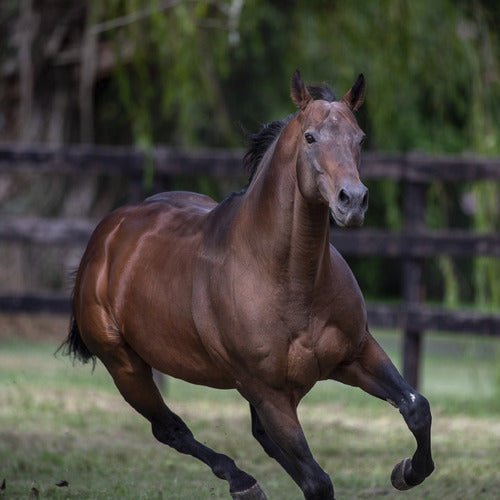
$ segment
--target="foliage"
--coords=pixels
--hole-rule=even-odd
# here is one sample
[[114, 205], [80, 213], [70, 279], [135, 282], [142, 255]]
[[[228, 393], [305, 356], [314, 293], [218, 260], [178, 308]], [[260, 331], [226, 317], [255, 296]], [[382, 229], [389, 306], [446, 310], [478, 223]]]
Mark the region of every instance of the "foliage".
[[[325, 80], [334, 82], [343, 93], [361, 70], [366, 74], [369, 88], [365, 110], [361, 118], [369, 132], [370, 148], [389, 151], [422, 150], [432, 152], [458, 152], [478, 148], [477, 138], [490, 144], [498, 139], [493, 104], [499, 107], [500, 99], [497, 65], [498, 57], [495, 32], [480, 4], [468, 10], [451, 0], [424, 1], [420, 2], [385, 0], [378, 2], [292, 2], [255, 0], [249, 3], [234, 0], [150, 2], [114, 0], [109, 2], [92, 2], [94, 17], [103, 21], [143, 11], [145, 5], [151, 9], [136, 22], [125, 23], [104, 32], [119, 48], [116, 53], [122, 60], [116, 75], [118, 94], [134, 137], [149, 136], [151, 141], [186, 146], [231, 146], [238, 143], [238, 132], [233, 125], [237, 119], [252, 126], [256, 121], [276, 119], [292, 109], [288, 94], [288, 81], [294, 69], [299, 66], [308, 81]], [[123, 52], [133, 54], [123, 61]], [[240, 14], [235, 4], [243, 5]]]
[[[500, 46], [497, 30], [500, 19], [500, 4], [491, 0], [395, 0], [335, 2], [321, 0], [119, 0], [79, 2], [66, 15], [71, 19], [79, 13], [102, 47], [114, 47], [113, 75], [98, 80], [94, 89], [94, 121], [97, 143], [133, 143], [148, 153], [158, 144], [187, 148], [208, 147], [241, 147], [244, 142], [243, 128], [254, 132], [264, 122], [284, 117], [293, 110], [287, 85], [294, 70], [299, 67], [308, 82], [328, 81], [336, 86], [340, 98], [361, 71], [365, 74], [368, 87], [366, 103], [359, 113], [359, 121], [368, 135], [367, 148], [384, 151], [423, 151], [433, 153], [475, 153], [500, 156]], [[474, 184], [452, 188], [436, 185], [429, 192], [429, 226], [439, 229], [444, 224], [498, 232], [500, 185]], [[481, 307], [500, 307], [499, 259], [477, 259], [467, 267], [444, 257], [435, 267], [446, 302], [455, 306], [472, 296]], [[370, 184], [372, 210], [368, 213], [368, 223], [398, 229], [402, 224], [404, 195], [399, 184], [387, 181]], [[370, 273], [363, 272], [371, 295], [397, 294], [388, 275], [393, 263], [372, 266], [370, 261]], [[65, 49], [64, 39], [73, 37], [76, 25], [85, 33], [85, 26], [69, 23], [67, 36], [44, 32], [40, 43], [48, 43], [38, 51], [50, 54], [48, 39]], [[20, 4], [9, 0], [0, 6], [0, 26], [12, 26]], [[16, 41], [0, 40], [0, 60], [15, 59]], [[64, 2], [46, 2], [50, 20], [63, 10]], [[459, 199], [470, 195], [475, 201], [474, 210], [465, 215]], [[192, 186], [215, 196], [221, 191], [213, 182]], [[152, 189], [154, 174], [150, 160], [144, 174], [145, 189]], [[13, 93], [8, 85], [0, 89], [5, 95]]]
[[[293, 70], [298, 66], [308, 81], [328, 80], [338, 86], [340, 96], [349, 88], [358, 72], [364, 71], [368, 84], [367, 101], [358, 118], [368, 134], [368, 148], [389, 151], [424, 151], [434, 153], [459, 153], [465, 151], [487, 154], [500, 154], [498, 117], [500, 113], [499, 45], [494, 21], [500, 18], [500, 7], [490, 2], [456, 2], [449, 0], [346, 2], [259, 0], [250, 1], [226, 0], [162, 2], [155, 0], [147, 3], [152, 12], [135, 22], [118, 27], [105, 33], [119, 49], [132, 44], [132, 58], [120, 65], [110, 89], [116, 86], [134, 142], [148, 151], [156, 142], [188, 147], [205, 146], [233, 146], [241, 144], [241, 132], [235, 123], [254, 131], [261, 122], [283, 117], [293, 110], [289, 97], [288, 82]], [[428, 197], [430, 227], [438, 228], [457, 221], [480, 230], [498, 231], [499, 186], [474, 184], [458, 191], [433, 186]], [[499, 259], [475, 259], [473, 294], [478, 305], [496, 307], [500, 306]], [[402, 193], [399, 185], [386, 180], [371, 186], [373, 200], [383, 200], [372, 219], [378, 224], [397, 229], [402, 225]], [[435, 268], [443, 283], [444, 301], [456, 307], [467, 295], [457, 273], [457, 263], [443, 256]], [[102, 7], [102, 2], [92, 2], [102, 21], [144, 10], [144, 2], [115, 0]], [[368, 293], [381, 295], [384, 286], [390, 286], [384, 264], [371, 269]], [[476, 211], [465, 223], [460, 206], [449, 202], [470, 191], [476, 199]], [[358, 263], [363, 275], [364, 264]]]
[[[472, 118], [470, 124], [473, 150], [486, 155], [500, 155], [500, 140], [498, 116], [500, 116], [500, 101], [497, 97], [500, 93], [500, 59], [499, 41], [497, 31], [489, 30], [485, 11], [476, 8], [473, 12], [477, 31], [471, 42], [470, 55], [471, 63], [474, 69]], [[500, 232], [500, 185], [496, 183], [476, 183], [471, 187], [476, 203], [476, 209], [474, 213], [474, 226], [479, 231], [496, 233]], [[483, 257], [475, 260], [475, 269], [474, 276], [477, 305], [483, 308], [499, 309], [500, 305], [500, 259], [487, 258]]]
[[[135, 0], [127, 1], [115, 0], [105, 3], [94, 1], [90, 4], [100, 21], [98, 25], [104, 36], [112, 41], [115, 47], [115, 54], [119, 63], [109, 91], [116, 92], [125, 112], [124, 117], [136, 144], [150, 144], [159, 142], [188, 147], [203, 144], [217, 145], [220, 141], [219, 137], [224, 136], [226, 145], [231, 144], [232, 129], [228, 125], [219, 79], [227, 72], [226, 53], [227, 46], [222, 40], [227, 34], [230, 22], [230, 2], [182, 1], [161, 2], [157, 0], [146, 2]], [[118, 19], [116, 23], [109, 23], [110, 19]]]

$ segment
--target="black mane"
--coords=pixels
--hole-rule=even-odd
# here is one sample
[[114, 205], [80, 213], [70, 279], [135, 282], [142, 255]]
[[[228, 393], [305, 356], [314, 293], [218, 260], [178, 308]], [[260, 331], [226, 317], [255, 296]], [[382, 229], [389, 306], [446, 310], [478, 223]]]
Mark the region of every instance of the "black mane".
[[[247, 139], [250, 145], [243, 159], [243, 166], [249, 177], [248, 184], [250, 184], [264, 155], [274, 141], [285, 127], [297, 113], [289, 115], [286, 119], [278, 120], [264, 125], [262, 129], [257, 133], [247, 133]], [[316, 86], [309, 86], [307, 87], [311, 95], [314, 100], [325, 100], [331, 102], [335, 101], [335, 95], [333, 90], [326, 83]]]
[[282, 120], [277, 120], [267, 124], [264, 124], [263, 128], [257, 133], [247, 133], [247, 139], [250, 144], [250, 146], [243, 159], [243, 166], [245, 171], [249, 177], [248, 183], [251, 182], [260, 163], [265, 153], [272, 143], [290, 121], [294, 115], [289, 115], [288, 117]]

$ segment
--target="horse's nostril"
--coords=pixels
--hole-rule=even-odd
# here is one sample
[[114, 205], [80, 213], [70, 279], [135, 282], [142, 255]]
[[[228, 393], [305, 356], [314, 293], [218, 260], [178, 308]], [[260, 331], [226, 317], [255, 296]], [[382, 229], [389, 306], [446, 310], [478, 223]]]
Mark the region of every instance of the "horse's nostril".
[[361, 205], [363, 209], [366, 209], [368, 206], [368, 201], [369, 197], [368, 195], [368, 191], [366, 191], [362, 199], [362, 203]]
[[343, 189], [341, 189], [338, 196], [340, 203], [345, 206], [349, 205], [350, 202], [350, 198], [346, 191]]

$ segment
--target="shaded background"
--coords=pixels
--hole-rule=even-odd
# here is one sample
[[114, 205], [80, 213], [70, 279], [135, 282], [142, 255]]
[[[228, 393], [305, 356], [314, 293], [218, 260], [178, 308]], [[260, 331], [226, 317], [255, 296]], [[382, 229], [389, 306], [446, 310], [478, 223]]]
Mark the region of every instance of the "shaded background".
[[[226, 0], [110, 1], [4, 0], [0, 7], [0, 140], [50, 144], [85, 143], [134, 145], [148, 152], [158, 144], [182, 148], [245, 148], [244, 130], [256, 131], [263, 123], [285, 116], [294, 110], [289, 97], [289, 81], [294, 69], [300, 68], [306, 82], [331, 82], [340, 98], [361, 71], [365, 74], [368, 86], [366, 101], [357, 118], [368, 135], [366, 149], [393, 152], [408, 151], [500, 155], [500, 100], [499, 45], [500, 5], [494, 1], [423, 0], [418, 2], [385, 0], [375, 2]], [[125, 187], [105, 178], [33, 177], [0, 173], [0, 213], [48, 216], [99, 216], [123, 202]], [[500, 306], [500, 263], [494, 258], [456, 259], [441, 257], [427, 263], [427, 300], [453, 307], [464, 306], [496, 311]], [[427, 223], [430, 228], [455, 227], [491, 232], [499, 231], [500, 186], [490, 182], [447, 184], [435, 182], [428, 191]], [[77, 264], [79, 252], [1, 245], [1, 286], [7, 289], [64, 287], [67, 271]], [[398, 300], [400, 294], [399, 263], [375, 258], [349, 259], [367, 298]], [[366, 224], [396, 229], [402, 227], [402, 190], [396, 181], [371, 181], [371, 204]], [[240, 186], [204, 178], [180, 178], [163, 187], [199, 190], [219, 199]], [[153, 189], [152, 173], [145, 177], [145, 191]]]

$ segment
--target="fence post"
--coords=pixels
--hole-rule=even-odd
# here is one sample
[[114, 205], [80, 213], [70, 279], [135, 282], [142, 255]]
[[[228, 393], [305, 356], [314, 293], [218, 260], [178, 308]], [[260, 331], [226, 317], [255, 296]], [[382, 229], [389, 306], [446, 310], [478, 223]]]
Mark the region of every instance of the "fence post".
[[[405, 315], [405, 326], [403, 346], [403, 377], [413, 388], [418, 388], [419, 382], [420, 355], [421, 351], [422, 332], [419, 325], [412, 324], [410, 312], [420, 306], [423, 292], [423, 273], [424, 261], [420, 258], [411, 258], [406, 256], [403, 261], [402, 276], [402, 287]], [[405, 204], [404, 209], [405, 221], [404, 231], [408, 233], [419, 232], [425, 228], [425, 215], [427, 184], [406, 181], [405, 186]]]

